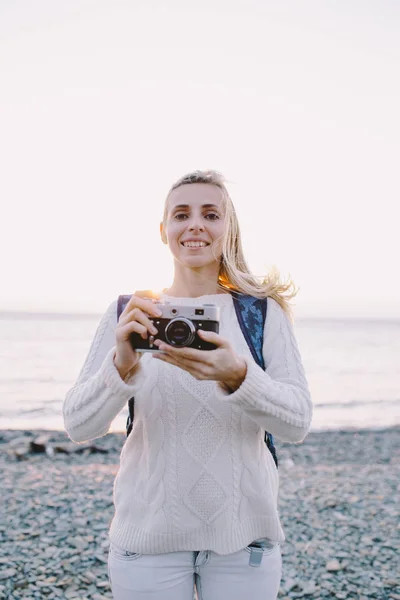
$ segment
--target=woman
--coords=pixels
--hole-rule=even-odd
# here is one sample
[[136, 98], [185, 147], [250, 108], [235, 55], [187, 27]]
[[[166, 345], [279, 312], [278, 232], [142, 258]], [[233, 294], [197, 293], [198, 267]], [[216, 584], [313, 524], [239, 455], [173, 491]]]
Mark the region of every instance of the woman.
[[[265, 430], [285, 442], [301, 443], [311, 425], [312, 403], [290, 319], [289, 301], [294, 295], [290, 285], [281, 285], [275, 273], [261, 283], [250, 273], [243, 256], [238, 221], [222, 177], [214, 171], [189, 173], [173, 185], [166, 200], [160, 238], [172, 251], [175, 269], [172, 285], [157, 297], [158, 301], [184, 305], [214, 304], [220, 307], [220, 333], [199, 332], [199, 336], [216, 347], [213, 351], [174, 347], [155, 339], [159, 352], [141, 353], [134, 351], [128, 339], [133, 332], [145, 339], [157, 333], [153, 321], [158, 315], [157, 303], [139, 293], [132, 295], [117, 324], [117, 301], [113, 302], [103, 317], [76, 385], [67, 394], [64, 405], [65, 428], [72, 441], [82, 442], [106, 435], [112, 422], [131, 397], [135, 399], [134, 426], [122, 449], [114, 490], [115, 513], [110, 528], [109, 575], [115, 600], [191, 600], [195, 583], [199, 600], [241, 600], [248, 596], [255, 600], [275, 600], [278, 594], [282, 565], [280, 545], [285, 539], [277, 509], [279, 476], [271, 453], [264, 442]], [[263, 342], [264, 371], [254, 362], [236, 317], [231, 291], [268, 299]]]

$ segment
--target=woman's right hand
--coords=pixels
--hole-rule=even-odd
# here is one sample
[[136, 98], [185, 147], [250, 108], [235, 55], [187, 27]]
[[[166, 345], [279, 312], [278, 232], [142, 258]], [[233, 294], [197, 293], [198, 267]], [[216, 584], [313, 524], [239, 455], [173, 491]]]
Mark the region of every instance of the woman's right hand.
[[116, 352], [114, 358], [114, 363], [122, 379], [125, 379], [138, 364], [142, 353], [138, 353], [133, 349], [129, 340], [131, 333], [135, 332], [141, 335], [142, 339], [147, 339], [149, 333], [153, 335], [157, 333], [157, 329], [154, 326], [149, 317], [159, 317], [161, 313], [157, 307], [150, 298], [156, 299], [157, 295], [152, 292], [147, 291], [145, 292], [136, 292], [131, 298], [120, 316], [116, 329]]

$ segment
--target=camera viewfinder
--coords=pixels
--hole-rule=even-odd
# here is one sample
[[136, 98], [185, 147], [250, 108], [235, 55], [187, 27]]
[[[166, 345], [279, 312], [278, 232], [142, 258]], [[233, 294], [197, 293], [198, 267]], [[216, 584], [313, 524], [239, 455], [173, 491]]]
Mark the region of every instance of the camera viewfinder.
[[204, 315], [204, 309], [195, 309], [195, 315]]

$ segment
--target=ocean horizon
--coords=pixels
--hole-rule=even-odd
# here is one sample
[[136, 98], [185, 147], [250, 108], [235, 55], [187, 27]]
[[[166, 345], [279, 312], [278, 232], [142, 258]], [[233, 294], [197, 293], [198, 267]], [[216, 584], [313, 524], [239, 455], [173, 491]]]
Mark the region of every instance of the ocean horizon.
[[[339, 429], [380, 429], [400, 424], [400, 376], [398, 366], [400, 351], [400, 319], [385, 317], [380, 318], [322, 317], [296, 316], [295, 330], [314, 405], [312, 431]], [[97, 313], [6, 311], [0, 312], [0, 429], [42, 429], [63, 430], [62, 405], [66, 393], [74, 384], [82, 366], [101, 316]], [[115, 418], [110, 431], [124, 431], [127, 414], [125, 409]]]

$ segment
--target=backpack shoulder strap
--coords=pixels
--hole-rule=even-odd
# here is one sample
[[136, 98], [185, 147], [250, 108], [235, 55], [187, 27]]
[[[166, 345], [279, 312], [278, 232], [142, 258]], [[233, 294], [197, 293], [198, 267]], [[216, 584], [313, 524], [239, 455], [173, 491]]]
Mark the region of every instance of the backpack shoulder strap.
[[[267, 298], [260, 299], [247, 295], [232, 294], [234, 306], [240, 327], [254, 359], [257, 364], [265, 371], [266, 366], [263, 356], [263, 346], [264, 332], [267, 310]], [[272, 434], [265, 432], [265, 442], [273, 457], [276, 467], [278, 467], [278, 462]]]
[[233, 295], [233, 302], [240, 327], [255, 361], [265, 371], [265, 366], [262, 349], [263, 349], [263, 336], [267, 310], [267, 298], [261, 299], [246, 295]]
[[[131, 397], [128, 402], [128, 411], [129, 413], [127, 418], [126, 429], [127, 437], [130, 434], [133, 426], [134, 416], [134, 397]], [[130, 299], [132, 295], [119, 295], [117, 303], [117, 323], [126, 305]]]
[[131, 297], [131, 295], [121, 295], [118, 297], [117, 306], [117, 323], [126, 305], [129, 301]]

